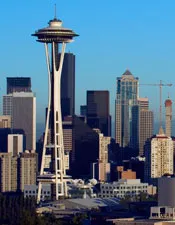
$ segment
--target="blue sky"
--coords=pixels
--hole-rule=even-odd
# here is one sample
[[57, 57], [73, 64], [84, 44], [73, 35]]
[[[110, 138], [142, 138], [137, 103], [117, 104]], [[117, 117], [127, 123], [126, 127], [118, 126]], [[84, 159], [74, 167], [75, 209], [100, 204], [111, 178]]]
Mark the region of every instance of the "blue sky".
[[[57, 3], [57, 15], [63, 22], [63, 26], [71, 28], [80, 35], [75, 41], [67, 46], [67, 51], [73, 52], [76, 56], [76, 110], [79, 114], [79, 106], [86, 103], [86, 90], [109, 90], [111, 99], [111, 114], [114, 119], [116, 84], [116, 77], [120, 76], [128, 68], [133, 74], [139, 78], [141, 84], [148, 83], [157, 83], [161, 80], [165, 83], [172, 83], [174, 86], [170, 88], [166, 87], [163, 88], [163, 102], [169, 94], [174, 102], [175, 82], [175, 72], [174, 68], [175, 62], [175, 1], [173, 0], [108, 0], [69, 0], [65, 1], [61, 0], [57, 1], [47, 0], [32, 0], [28, 1], [18, 0], [1, 1], [0, 16], [1, 37], [0, 48], [0, 89], [1, 97], [6, 91], [6, 76], [30, 76], [32, 79], [32, 89], [36, 93], [37, 101], [37, 118], [38, 122], [44, 121], [45, 109], [47, 102], [47, 70], [45, 61], [44, 46], [36, 41], [31, 35], [35, 30], [47, 26], [47, 22], [54, 17], [54, 4]], [[140, 96], [149, 98], [150, 102], [150, 107], [157, 115], [159, 107], [159, 91], [158, 87], [148, 86], [140, 86]]]

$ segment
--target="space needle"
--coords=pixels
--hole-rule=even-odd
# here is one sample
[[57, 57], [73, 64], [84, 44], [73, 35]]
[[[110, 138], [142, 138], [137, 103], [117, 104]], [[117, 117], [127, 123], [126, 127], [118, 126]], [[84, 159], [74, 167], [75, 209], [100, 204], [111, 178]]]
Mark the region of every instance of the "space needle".
[[[51, 184], [51, 200], [57, 200], [61, 197], [67, 197], [67, 181], [70, 177], [66, 175], [64, 160], [64, 152], [63, 135], [62, 124], [60, 90], [62, 68], [64, 59], [66, 44], [72, 42], [74, 37], [78, 36], [75, 32], [62, 26], [62, 21], [56, 18], [56, 12], [55, 14], [55, 18], [49, 21], [49, 26], [38, 30], [31, 36], [37, 36], [37, 41], [44, 43], [45, 47], [46, 60], [47, 64], [48, 76], [48, 107], [46, 119], [46, 123], [41, 165], [40, 174], [37, 178], [38, 184], [38, 189], [37, 202], [39, 203], [41, 199], [42, 184]], [[51, 163], [50, 170], [46, 171], [45, 159], [47, 148], [51, 153]]]

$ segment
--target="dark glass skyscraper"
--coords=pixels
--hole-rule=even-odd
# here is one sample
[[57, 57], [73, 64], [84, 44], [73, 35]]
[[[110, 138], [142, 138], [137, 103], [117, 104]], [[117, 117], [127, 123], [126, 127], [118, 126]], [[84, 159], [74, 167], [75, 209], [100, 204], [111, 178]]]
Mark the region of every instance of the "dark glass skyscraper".
[[63, 121], [65, 116], [74, 115], [75, 113], [75, 55], [71, 53], [65, 53], [62, 71], [61, 82], [61, 107]]
[[87, 124], [92, 128], [96, 128], [100, 129], [104, 136], [111, 136], [111, 117], [109, 111], [109, 91], [103, 90], [104, 91], [100, 90], [96, 91], [87, 91]]
[[7, 94], [10, 94], [14, 92], [31, 92], [31, 78], [29, 77], [7, 77]]
[[90, 178], [90, 171], [91, 165], [94, 161], [95, 163], [99, 157], [99, 136], [97, 132], [89, 127], [85, 120], [85, 117], [81, 117], [75, 116], [73, 118], [73, 126], [72, 135], [73, 139], [71, 157], [71, 174], [73, 178]]

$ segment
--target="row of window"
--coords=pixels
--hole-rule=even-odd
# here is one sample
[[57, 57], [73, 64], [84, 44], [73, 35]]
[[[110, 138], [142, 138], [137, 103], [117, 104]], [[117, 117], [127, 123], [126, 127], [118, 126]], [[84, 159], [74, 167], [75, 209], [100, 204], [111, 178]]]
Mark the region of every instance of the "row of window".
[[145, 192], [146, 194], [147, 190], [140, 190], [142, 191], [138, 190], [134, 190], [136, 191], [113, 191], [115, 192], [111, 191], [102, 191], [103, 194], [112, 194], [117, 193], [118, 195], [118, 193], [122, 194], [123, 192], [123, 194], [130, 193], [136, 193]]
[[[26, 190], [25, 189], [25, 194], [29, 194], [27, 193], [32, 194], [33, 193], [34, 194], [38, 193], [38, 190], [34, 191], [36, 190], [33, 191], [29, 190], [30, 191]], [[41, 191], [41, 193], [46, 194], [50, 194], [50, 191]]]
[[143, 186], [103, 186], [102, 184], [101, 188], [104, 189], [140, 189], [145, 188], [146, 190], [148, 186], [147, 185]]

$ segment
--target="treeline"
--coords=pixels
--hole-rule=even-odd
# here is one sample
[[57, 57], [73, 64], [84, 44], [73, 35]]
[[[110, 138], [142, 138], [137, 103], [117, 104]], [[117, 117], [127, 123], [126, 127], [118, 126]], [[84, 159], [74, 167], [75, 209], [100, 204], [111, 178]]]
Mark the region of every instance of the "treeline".
[[21, 194], [17, 195], [5, 194], [7, 195], [0, 194], [0, 224], [3, 225], [54, 225], [59, 225], [63, 224], [52, 215], [48, 215], [40, 216], [36, 214], [36, 202], [35, 198], [26, 198]]

